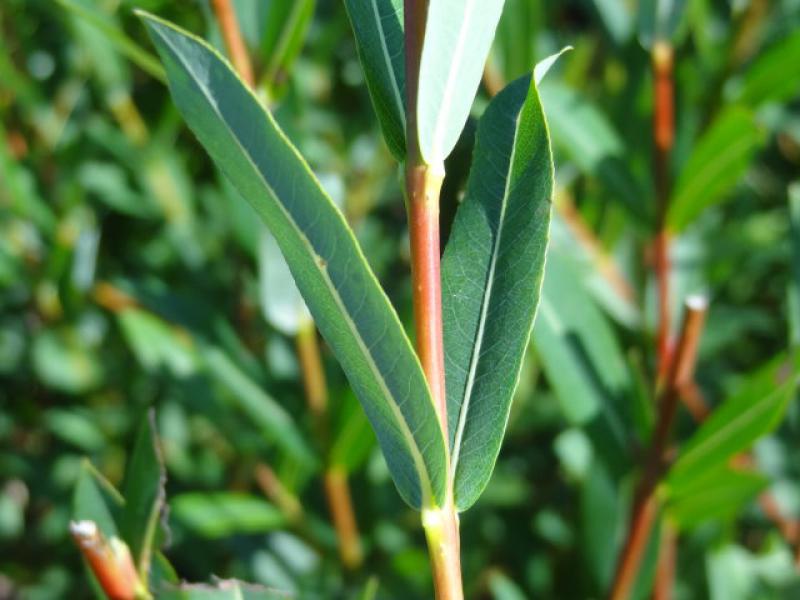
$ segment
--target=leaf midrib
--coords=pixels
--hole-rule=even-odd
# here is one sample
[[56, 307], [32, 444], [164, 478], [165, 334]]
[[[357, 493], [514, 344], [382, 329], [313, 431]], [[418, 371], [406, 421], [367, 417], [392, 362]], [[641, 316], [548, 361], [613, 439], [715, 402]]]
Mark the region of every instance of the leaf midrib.
[[456, 76], [461, 69], [462, 56], [464, 51], [470, 20], [472, 16], [475, 3], [474, 0], [467, 0], [462, 25], [458, 35], [453, 56], [444, 89], [444, 95], [438, 111], [437, 122], [432, 141], [431, 154], [430, 158], [436, 161], [443, 161], [445, 157], [440, 156], [448, 119], [442, 118], [441, 115], [447, 115], [450, 111], [454, 91], [454, 84]]
[[[319, 272], [344, 318], [371, 370], [376, 378], [392, 412], [400, 426], [400, 431], [404, 438], [415, 465], [419, 479], [422, 505], [429, 504], [433, 497], [431, 479], [420, 450], [400, 409], [389, 391], [384, 378], [366, 347], [359, 331], [346, 309], [336, 288], [333, 284], [326, 269], [319, 268]], [[191, 65], [184, 61], [168, 39], [160, 36], [170, 46], [174, 55], [192, 75], [196, 84], [229, 133], [232, 139], [265, 187], [274, 198], [278, 197], [259, 169], [248, 151], [239, 141], [224, 115], [220, 112], [209, 91], [197, 76]], [[275, 202], [297, 234], [310, 249], [314, 256], [319, 256], [310, 241], [280, 201]], [[195, 36], [186, 34], [214, 54], [225, 63], [225, 59], [214, 49]], [[300, 160], [300, 164], [313, 178], [313, 173], [290, 142], [287, 146]], [[261, 107], [261, 103], [252, 91], [241, 79], [234, 69], [230, 69], [234, 76], [239, 79], [243, 87]], [[163, 25], [174, 29], [171, 24], [148, 14], [148, 17]], [[288, 142], [280, 128], [274, 128], [284, 140]], [[263, 111], [266, 118], [272, 120], [271, 116], [267, 111]], [[321, 193], [325, 194], [324, 190], [320, 187]]]
[[509, 164], [504, 192], [500, 210], [498, 230], [492, 250], [492, 256], [486, 282], [486, 286], [482, 300], [480, 317], [476, 339], [471, 358], [466, 385], [460, 408], [456, 434], [454, 440], [450, 471], [451, 489], [455, 480], [458, 464], [460, 457], [461, 444], [466, 423], [476, 375], [479, 363], [484, 337], [484, 332], [495, 279], [496, 265], [505, 224], [505, 215], [512, 186], [512, 175], [516, 154], [519, 129], [520, 115], [517, 115], [511, 154], [509, 158]]

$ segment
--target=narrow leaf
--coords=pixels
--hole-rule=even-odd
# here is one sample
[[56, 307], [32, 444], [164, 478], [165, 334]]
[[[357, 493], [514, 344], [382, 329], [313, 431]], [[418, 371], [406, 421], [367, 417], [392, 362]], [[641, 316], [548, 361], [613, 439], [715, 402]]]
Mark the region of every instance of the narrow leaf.
[[149, 570], [150, 560], [161, 514], [166, 502], [165, 486], [166, 474], [156, 432], [155, 415], [154, 411], [149, 411], [142, 424], [126, 471], [126, 477], [123, 493], [125, 504], [121, 519], [120, 528], [123, 538], [128, 544], [140, 574], [146, 574]]
[[[603, 412], [608, 412], [621, 404], [620, 399], [629, 396], [632, 386], [624, 355], [611, 325], [592, 299], [582, 281], [582, 274], [561, 245], [553, 243], [548, 254], [548, 266], [543, 287], [543, 296], [532, 338], [549, 383], [553, 387], [568, 423], [575, 425], [586, 425]], [[623, 426], [616, 428], [618, 442], [624, 447], [626, 436]]]
[[748, 448], [759, 438], [777, 426], [797, 387], [798, 371], [797, 358], [784, 358], [773, 361], [753, 376], [743, 387], [740, 392], [717, 408], [682, 450], [667, 477], [667, 485], [676, 494], [713, 469], [725, 463], [736, 454]]
[[206, 370], [212, 379], [228, 390], [238, 406], [256, 426], [262, 430], [266, 438], [288, 455], [307, 465], [314, 464], [315, 458], [309, 446], [305, 441], [291, 415], [229, 358], [227, 354], [214, 345], [202, 348], [202, 354], [205, 361]]
[[398, 161], [404, 161], [406, 152], [406, 112], [403, 13], [403, 0], [344, 0], [354, 33], [359, 56], [363, 67], [369, 92], [386, 142], [390, 150]]
[[442, 287], [449, 426], [455, 499], [458, 509], [465, 510], [475, 501], [489, 480], [500, 446], [534, 318], [542, 282], [551, 208], [553, 169], [548, 132], [535, 84], [529, 75], [512, 83], [491, 102], [478, 126], [474, 158], [464, 202], [459, 209], [442, 262]]
[[762, 136], [751, 113], [742, 107], [732, 107], [718, 117], [707, 132], [701, 137], [682, 170], [671, 201], [667, 218], [669, 227], [674, 231], [680, 231], [688, 225], [706, 208], [722, 201], [744, 174], [754, 153], [761, 143]]
[[625, 146], [621, 136], [599, 108], [578, 92], [560, 83], [550, 80], [541, 86], [541, 96], [552, 132], [554, 146], [565, 153], [581, 171], [598, 179], [611, 193], [611, 197], [622, 204], [639, 221], [648, 221], [650, 217], [646, 204], [641, 201], [644, 196], [628, 165], [629, 161], [625, 154]]
[[504, 0], [430, 0], [420, 67], [417, 112], [419, 147], [426, 164], [440, 166], [455, 146], [468, 117], [503, 8]]
[[795, 31], [774, 44], [766, 50], [748, 67], [738, 88], [733, 95], [737, 100], [754, 107], [766, 102], [777, 102], [791, 99], [800, 89], [800, 31]]
[[666, 510], [671, 520], [684, 530], [714, 519], [726, 519], [739, 514], [743, 506], [767, 486], [768, 480], [764, 475], [754, 472], [737, 470], [724, 466], [697, 479], [690, 485], [680, 490], [665, 489], [668, 496]]
[[249, 201], [274, 234], [318, 327], [338, 358], [374, 428], [400, 494], [414, 507], [443, 502], [445, 481], [445, 446], [429, 391], [421, 367], [394, 310], [369, 267], [341, 212], [336, 208], [306, 164], [273, 119], [223, 59], [208, 44], [155, 17], [140, 12], [166, 67], [173, 97], [192, 130], [245, 200]]
[[271, 504], [259, 497], [236, 492], [220, 492], [208, 493], [190, 492], [176, 496], [170, 501], [171, 509], [171, 517], [196, 533], [209, 538], [221, 538], [239, 534], [265, 533], [282, 527], [286, 524], [283, 514]]
[[97, 472], [87, 458], [82, 464], [74, 491], [72, 517], [76, 521], [93, 521], [107, 538], [118, 537], [118, 529], [114, 514], [120, 511], [125, 502], [114, 487]]

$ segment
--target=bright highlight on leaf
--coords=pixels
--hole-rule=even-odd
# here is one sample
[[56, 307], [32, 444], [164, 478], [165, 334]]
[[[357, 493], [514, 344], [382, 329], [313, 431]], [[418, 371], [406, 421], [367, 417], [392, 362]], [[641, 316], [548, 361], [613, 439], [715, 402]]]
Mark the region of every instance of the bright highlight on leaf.
[[431, 0], [428, 4], [427, 19], [420, 69], [420, 78], [417, 102], [418, 135], [420, 151], [426, 163], [439, 169], [455, 145], [468, 117], [481, 77], [486, 60], [504, 4], [504, 0]]

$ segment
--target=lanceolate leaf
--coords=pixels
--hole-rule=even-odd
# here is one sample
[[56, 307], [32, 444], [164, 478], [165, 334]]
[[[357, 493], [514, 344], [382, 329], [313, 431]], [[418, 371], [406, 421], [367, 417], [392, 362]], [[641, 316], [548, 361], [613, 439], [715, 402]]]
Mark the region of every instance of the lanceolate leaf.
[[743, 387], [739, 393], [721, 405], [695, 434], [682, 451], [669, 473], [666, 482], [671, 494], [679, 495], [711, 470], [724, 464], [737, 453], [745, 450], [759, 438], [774, 428], [779, 422], [797, 387], [798, 379], [798, 357], [789, 358], [781, 357], [760, 370]]
[[669, 207], [668, 224], [673, 231], [680, 231], [693, 221], [704, 209], [723, 200], [739, 180], [749, 165], [751, 157], [761, 143], [762, 136], [751, 113], [742, 107], [733, 107], [718, 117], [707, 133], [702, 136], [681, 172]]
[[417, 112], [419, 147], [426, 164], [440, 166], [453, 149], [467, 120], [504, 4], [503, 0], [430, 0], [420, 68]]
[[397, 316], [373, 274], [342, 215], [322, 189], [311, 170], [268, 113], [228, 65], [208, 44], [157, 18], [142, 14], [166, 67], [172, 95], [190, 127], [223, 172], [271, 229], [321, 332], [340, 361], [373, 426], [398, 489], [405, 500], [415, 508], [443, 501], [446, 465], [444, 441], [423, 372]]
[[491, 102], [478, 126], [474, 159], [464, 201], [457, 214], [442, 263], [442, 287], [450, 443], [456, 505], [463, 511], [475, 501], [490, 478], [506, 425], [512, 395], [517, 383], [541, 288], [550, 217], [553, 176], [553, 167], [547, 128], [535, 84], [527, 76], [512, 83]]
[[733, 95], [737, 100], [754, 107], [766, 102], [782, 101], [795, 95], [800, 88], [800, 31], [796, 30], [773, 45], [756, 59], [752, 65], [748, 66], [740, 86]]
[[691, 485], [681, 490], [678, 495], [673, 495], [668, 487], [666, 509], [669, 516], [681, 529], [688, 529], [712, 519], [724, 519], [736, 515], [746, 503], [767, 486], [769, 480], [761, 473], [732, 469], [726, 465], [694, 481]]
[[406, 152], [405, 134], [406, 128], [406, 112], [403, 15], [403, 0], [344, 0], [354, 32], [359, 55], [365, 73], [367, 85], [388, 147], [398, 161], [404, 161]]
[[206, 370], [210, 377], [226, 388], [235, 399], [236, 403], [252, 422], [262, 430], [267, 438], [288, 455], [293, 457], [299, 464], [314, 465], [315, 458], [309, 446], [300, 433], [296, 423], [286, 410], [263, 390], [218, 347], [209, 345], [200, 349], [205, 362]]
[[166, 499], [165, 489], [166, 473], [156, 435], [155, 413], [151, 410], [142, 422], [127, 470], [123, 492], [125, 503], [120, 525], [122, 536], [129, 546], [140, 573], [144, 574], [148, 572], [159, 521]]

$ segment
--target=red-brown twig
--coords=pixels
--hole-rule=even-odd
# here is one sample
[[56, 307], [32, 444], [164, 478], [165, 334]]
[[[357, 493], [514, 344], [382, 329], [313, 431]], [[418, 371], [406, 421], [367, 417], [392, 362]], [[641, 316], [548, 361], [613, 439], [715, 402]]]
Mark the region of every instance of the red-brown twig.
[[[448, 425], [445, 383], [441, 303], [439, 206], [439, 196], [444, 174], [433, 169], [421, 158], [417, 128], [417, 100], [420, 64], [427, 14], [427, 0], [404, 0], [406, 86], [407, 106], [407, 131], [406, 186], [411, 253], [411, 268], [417, 351], [430, 388], [444, 437], [448, 440]], [[445, 505], [434, 510], [423, 510], [423, 519], [430, 555], [436, 596], [437, 600], [461, 600], [463, 596], [461, 573], [458, 519], [452, 497], [447, 496]]]
[[678, 404], [680, 387], [692, 379], [700, 337], [703, 329], [707, 307], [706, 298], [699, 296], [693, 296], [686, 300], [684, 320], [669, 371], [659, 396], [656, 430], [653, 434], [643, 474], [635, 495], [630, 528], [618, 564], [610, 595], [611, 600], [626, 600], [630, 596], [658, 509], [658, 502], [655, 492], [663, 471], [665, 452]]
[[653, 119], [654, 141], [654, 181], [656, 194], [657, 230], [654, 242], [654, 267], [657, 281], [658, 297], [657, 349], [659, 378], [664, 378], [669, 368], [671, 346], [670, 339], [671, 318], [670, 311], [670, 260], [669, 251], [670, 241], [665, 222], [669, 203], [670, 187], [669, 161], [674, 139], [673, 49], [669, 42], [659, 40], [654, 43], [652, 51], [652, 60], [654, 80], [654, 106]]
[[149, 595], [140, 582], [128, 546], [116, 538], [106, 539], [94, 521], [87, 521], [70, 522], [70, 532], [76, 544], [80, 549], [89, 566], [105, 594], [112, 600], [134, 600], [138, 598], [149, 598]]

